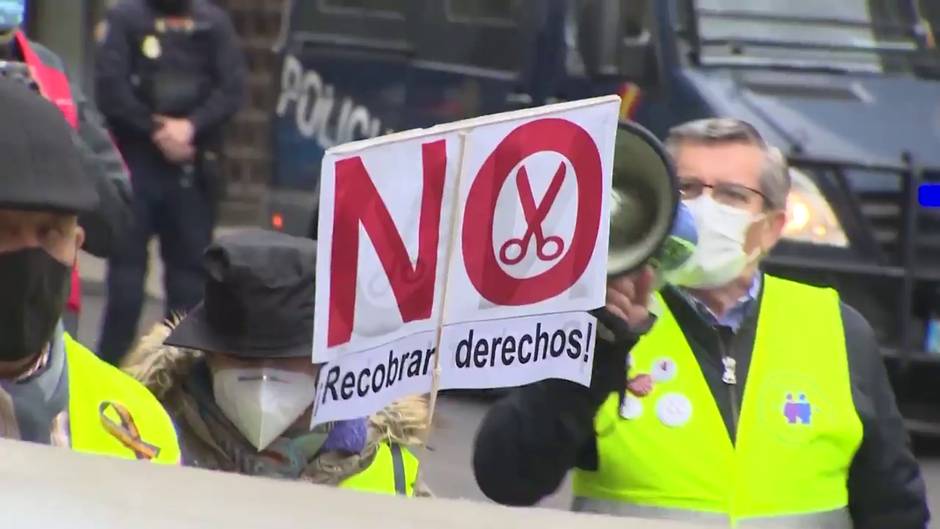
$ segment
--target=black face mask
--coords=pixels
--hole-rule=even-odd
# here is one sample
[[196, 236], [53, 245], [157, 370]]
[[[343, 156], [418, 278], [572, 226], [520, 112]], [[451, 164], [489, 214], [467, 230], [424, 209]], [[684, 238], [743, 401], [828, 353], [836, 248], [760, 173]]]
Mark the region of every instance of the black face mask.
[[152, 8], [159, 13], [165, 16], [181, 16], [187, 14], [190, 9], [190, 0], [148, 0]]
[[0, 361], [11, 362], [23, 360], [38, 353], [50, 342], [65, 305], [69, 291], [70, 267], [61, 263], [41, 248], [30, 248], [7, 253], [0, 253]]

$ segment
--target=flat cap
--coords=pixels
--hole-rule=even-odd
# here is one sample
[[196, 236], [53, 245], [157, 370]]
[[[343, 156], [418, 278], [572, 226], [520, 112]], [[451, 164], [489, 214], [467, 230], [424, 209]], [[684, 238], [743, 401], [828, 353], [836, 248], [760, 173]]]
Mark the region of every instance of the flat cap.
[[98, 196], [94, 183], [84, 170], [77, 135], [56, 106], [22, 84], [0, 77], [0, 208], [38, 210], [49, 210], [82, 213], [93, 210], [98, 205]]

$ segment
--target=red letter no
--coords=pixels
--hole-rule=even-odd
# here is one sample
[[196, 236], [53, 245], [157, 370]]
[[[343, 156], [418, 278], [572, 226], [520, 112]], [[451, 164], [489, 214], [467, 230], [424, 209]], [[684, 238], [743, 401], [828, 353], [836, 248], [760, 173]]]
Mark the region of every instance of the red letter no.
[[[423, 177], [423, 190], [419, 216], [419, 242], [417, 262], [413, 266], [406, 248], [390, 214], [375, 187], [359, 156], [335, 162], [336, 192], [333, 230], [328, 341], [330, 347], [349, 342], [354, 322], [360, 223], [373, 244], [392, 289], [403, 321], [407, 322], [429, 318], [433, 307], [438, 250], [439, 228], [446, 169], [446, 143], [444, 139], [422, 145]], [[414, 185], [403, 179], [401, 186]]]

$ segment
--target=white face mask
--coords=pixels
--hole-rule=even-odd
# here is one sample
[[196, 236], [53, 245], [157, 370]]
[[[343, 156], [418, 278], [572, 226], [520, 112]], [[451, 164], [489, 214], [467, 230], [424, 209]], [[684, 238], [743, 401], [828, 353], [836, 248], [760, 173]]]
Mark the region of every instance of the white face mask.
[[698, 234], [698, 245], [691, 257], [679, 268], [666, 274], [665, 279], [674, 285], [698, 288], [714, 288], [726, 285], [741, 275], [745, 268], [759, 257], [760, 249], [755, 250], [751, 255], [745, 254], [744, 247], [747, 232], [752, 224], [766, 218], [762, 213], [758, 215], [716, 202], [708, 195], [703, 195], [695, 199], [684, 202], [694, 218]]
[[296, 421], [315, 400], [316, 378], [310, 374], [268, 367], [237, 368], [233, 367], [222, 367], [213, 371], [213, 389], [216, 402], [220, 408], [251, 444], [261, 451]]

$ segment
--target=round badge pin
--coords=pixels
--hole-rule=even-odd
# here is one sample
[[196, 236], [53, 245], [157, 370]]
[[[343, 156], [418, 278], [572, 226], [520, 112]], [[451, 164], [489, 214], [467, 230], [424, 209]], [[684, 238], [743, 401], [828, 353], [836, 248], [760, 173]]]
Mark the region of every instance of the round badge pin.
[[653, 361], [650, 369], [650, 373], [655, 383], [661, 383], [668, 382], [676, 378], [678, 369], [676, 363], [672, 358], [666, 357], [660, 357]]
[[643, 414], [643, 405], [641, 400], [631, 395], [627, 394], [620, 409], [620, 414], [622, 418], [629, 420], [637, 419]]
[[656, 404], [656, 411], [658, 419], [665, 425], [671, 427], [680, 427], [686, 424], [691, 418], [693, 410], [691, 401], [684, 395], [677, 393], [668, 393], [659, 398]]

